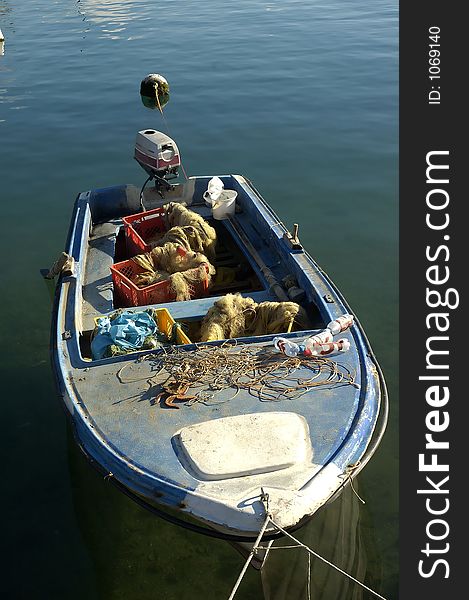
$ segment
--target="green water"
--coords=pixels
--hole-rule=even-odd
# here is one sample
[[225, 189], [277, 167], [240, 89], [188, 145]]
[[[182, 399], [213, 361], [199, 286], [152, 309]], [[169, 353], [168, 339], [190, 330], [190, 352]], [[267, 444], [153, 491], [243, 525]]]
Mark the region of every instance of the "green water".
[[[170, 81], [172, 96], [165, 113], [189, 175], [239, 173], [249, 177], [285, 223], [299, 222], [301, 241], [339, 286], [363, 324], [386, 375], [391, 401], [391, 418], [386, 438], [358, 482], [365, 505], [349, 494], [327, 509], [302, 535], [315, 548], [338, 561], [389, 598], [397, 598], [397, 416], [397, 300], [397, 4], [384, 0], [205, 1], [97, 0], [0, 0], [0, 26], [6, 39], [4, 56], [0, 56], [0, 164], [2, 287], [2, 362], [3, 541], [9, 551], [4, 559], [3, 596], [10, 598], [190, 599], [207, 597], [227, 598], [243, 561], [229, 545], [201, 538], [152, 518], [98, 477], [84, 461], [69, 436], [63, 411], [56, 397], [48, 359], [50, 294], [38, 271], [51, 264], [63, 247], [74, 198], [80, 190], [121, 183], [142, 184], [145, 176], [132, 158], [135, 131], [149, 126], [162, 128], [158, 114], [143, 108], [138, 93], [140, 80], [149, 72], [161, 72]], [[252, 570], [236, 598], [269, 598], [305, 598], [305, 566], [287, 551], [278, 551], [262, 579]], [[352, 587], [344, 587], [340, 575], [330, 579], [329, 568], [315, 565], [313, 597], [329, 600], [369, 597]]]

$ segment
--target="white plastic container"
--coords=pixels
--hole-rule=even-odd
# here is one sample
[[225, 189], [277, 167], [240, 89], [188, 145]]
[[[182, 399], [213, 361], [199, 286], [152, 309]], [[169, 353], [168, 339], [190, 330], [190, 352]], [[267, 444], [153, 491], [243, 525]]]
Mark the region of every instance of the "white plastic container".
[[328, 324], [327, 328], [331, 330], [331, 331], [334, 336], [338, 334], [347, 330], [353, 323], [354, 319], [353, 315], [348, 314], [344, 314]]
[[223, 190], [220, 195], [216, 201], [212, 203], [212, 214], [215, 220], [220, 220], [232, 217], [235, 213], [236, 201], [237, 193], [235, 190]]
[[206, 191], [203, 195], [203, 197], [207, 206], [211, 207], [215, 201], [217, 201], [221, 194], [224, 188], [224, 185], [222, 181], [219, 177], [215, 176], [209, 181], [208, 186]]
[[286, 355], [290, 357], [296, 357], [300, 352], [300, 346], [297, 344], [285, 338], [279, 337], [275, 337], [273, 340], [273, 344], [276, 349]]
[[306, 339], [304, 343], [306, 348], [310, 350], [314, 355], [315, 351], [315, 346], [327, 343], [333, 342], [333, 337], [332, 332], [328, 329], [326, 329], [321, 332], [311, 337]]
[[350, 341], [345, 338], [338, 340], [334, 342], [330, 342], [316, 345], [315, 347], [317, 355], [322, 356], [326, 356], [332, 354], [347, 352], [350, 348]]

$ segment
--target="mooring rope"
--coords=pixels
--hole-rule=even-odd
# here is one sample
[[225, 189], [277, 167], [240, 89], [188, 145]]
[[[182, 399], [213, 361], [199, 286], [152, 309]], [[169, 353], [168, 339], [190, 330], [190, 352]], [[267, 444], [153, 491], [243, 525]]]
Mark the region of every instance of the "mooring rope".
[[[168, 122], [163, 112], [163, 109], [160, 103], [158, 91], [158, 88], [156, 91], [156, 98], [158, 106], [158, 108], [161, 114], [163, 120], [165, 124], [166, 129], [169, 136], [172, 137], [170, 133]], [[186, 181], [188, 181], [188, 177], [184, 168], [181, 157], [180, 159], [180, 165]]]
[[366, 504], [365, 500], [359, 495], [355, 488], [353, 484], [353, 477], [352, 477], [354, 472], [361, 467], [361, 465], [360, 461], [356, 463], [348, 465], [342, 477], [348, 478], [351, 488], [353, 492], [357, 498], [362, 504]]
[[[336, 565], [320, 555], [316, 552], [286, 531], [269, 517], [270, 523], [279, 531], [296, 543], [298, 548], [300, 547], [307, 551], [309, 555], [311, 555], [317, 558], [343, 575], [351, 580], [355, 583], [381, 600], [387, 600], [383, 596], [370, 588]], [[283, 549], [280, 545], [274, 548], [277, 549]], [[260, 550], [265, 548], [262, 546], [258, 546]]]
[[[233, 600], [235, 594], [238, 589], [252, 559], [255, 553], [259, 550], [263, 550], [267, 551], [274, 550], [282, 550], [294, 548], [302, 548], [308, 552], [308, 562], [307, 585], [308, 599], [311, 599], [311, 556], [317, 558], [343, 575], [376, 597], [382, 600], [386, 600], [386, 598], [370, 588], [336, 565], [323, 557], [289, 533], [274, 521], [270, 512], [268, 512], [268, 495], [262, 492], [261, 496], [261, 500], [266, 508], [266, 513], [265, 520], [261, 528], [258, 536], [238, 578], [228, 600]], [[295, 545], [283, 546], [261, 546], [262, 538], [269, 524], [270, 524], [285, 536], [295, 542]]]
[[254, 555], [258, 548], [263, 536], [266, 529], [268, 525], [271, 520], [268, 513], [265, 520], [261, 528], [258, 536], [249, 555], [237, 580], [228, 599], [229, 600], [233, 599], [240, 585], [245, 574]]

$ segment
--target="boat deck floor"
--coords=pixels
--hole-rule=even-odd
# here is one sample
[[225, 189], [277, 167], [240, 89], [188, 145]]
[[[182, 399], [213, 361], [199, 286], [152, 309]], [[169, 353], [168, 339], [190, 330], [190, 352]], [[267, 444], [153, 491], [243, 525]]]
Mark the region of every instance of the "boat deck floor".
[[[118, 453], [137, 467], [151, 474], [155, 474], [189, 489], [194, 489], [198, 484], [197, 477], [184, 468], [173, 442], [174, 435], [183, 427], [224, 417], [253, 413], [266, 413], [273, 410], [297, 413], [305, 418], [308, 424], [313, 451], [312, 468], [284, 471], [269, 475], [269, 485], [282, 484], [286, 476], [293, 487], [303, 485], [317, 467], [326, 464], [347, 436], [359, 404], [360, 390], [358, 386], [346, 385], [324, 386], [310, 389], [293, 399], [281, 398], [265, 401], [245, 390], [226, 389], [216, 393], [216, 398], [189, 404], [180, 403], [178, 410], [166, 407], [157, 397], [169, 373], [161, 371], [157, 357], [148, 357], [145, 361], [129, 355], [127, 360], [90, 363], [90, 367], [75, 371], [74, 384], [79, 401], [84, 402], [95, 430], [106, 440], [112, 440], [113, 446]], [[356, 372], [358, 358], [355, 348], [341, 358], [341, 364], [351, 372]], [[312, 374], [301, 369], [295, 373], [295, 378], [309, 378]], [[260, 351], [265, 347], [271, 347], [271, 341], [256, 343]], [[252, 475], [253, 485], [263, 477]], [[188, 390], [189, 395], [199, 390]], [[270, 435], [267, 431], [258, 435]]]
[[82, 314], [83, 331], [94, 329], [94, 318], [99, 315], [108, 313], [113, 310], [113, 287], [110, 268], [114, 261], [116, 241], [120, 226], [120, 222], [108, 222], [94, 226], [90, 236], [84, 276]]

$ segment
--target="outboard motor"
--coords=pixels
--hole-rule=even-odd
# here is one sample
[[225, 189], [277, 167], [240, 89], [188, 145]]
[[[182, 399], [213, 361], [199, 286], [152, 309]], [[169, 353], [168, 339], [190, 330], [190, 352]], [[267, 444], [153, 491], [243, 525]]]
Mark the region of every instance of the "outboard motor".
[[153, 178], [166, 181], [178, 177], [178, 169], [181, 163], [179, 151], [177, 145], [170, 137], [163, 133], [152, 129], [148, 129], [137, 132], [134, 156], [137, 161], [148, 174]]

